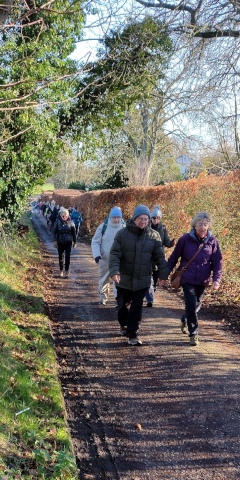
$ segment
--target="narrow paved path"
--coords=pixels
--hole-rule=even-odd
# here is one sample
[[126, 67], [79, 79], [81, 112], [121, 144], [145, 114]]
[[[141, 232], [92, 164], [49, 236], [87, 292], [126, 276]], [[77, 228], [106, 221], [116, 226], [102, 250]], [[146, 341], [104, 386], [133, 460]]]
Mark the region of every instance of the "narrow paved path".
[[200, 343], [198, 347], [190, 347], [188, 337], [181, 333], [179, 320], [183, 307], [181, 296], [166, 289], [158, 290], [153, 308], [144, 308], [142, 327], [140, 334], [144, 344], [140, 347], [129, 347], [125, 338], [120, 337], [113, 297], [106, 307], [97, 305], [97, 267], [92, 258], [90, 246], [79, 241], [71, 259], [71, 274], [69, 279], [59, 279], [57, 254], [50, 241], [43, 220], [34, 215], [33, 222], [42, 240], [44, 269], [46, 280], [46, 302], [49, 313], [51, 330], [59, 364], [59, 372], [73, 444], [80, 470], [79, 479], [84, 480], [116, 479], [125, 480], [233, 480], [240, 478], [239, 446], [240, 424], [240, 409], [239, 386], [240, 380], [239, 357], [239, 336], [224, 331], [221, 320], [214, 318], [206, 311], [200, 314]]

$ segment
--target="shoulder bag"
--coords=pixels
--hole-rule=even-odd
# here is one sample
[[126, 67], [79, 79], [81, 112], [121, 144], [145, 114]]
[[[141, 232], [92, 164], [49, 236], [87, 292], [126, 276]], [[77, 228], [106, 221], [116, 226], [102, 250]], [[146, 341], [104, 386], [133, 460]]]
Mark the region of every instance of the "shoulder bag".
[[181, 286], [181, 278], [183, 273], [186, 269], [188, 266], [198, 254], [202, 248], [203, 248], [204, 244], [201, 244], [198, 249], [196, 253], [193, 256], [187, 263], [184, 267], [178, 270], [177, 270], [171, 275], [170, 280], [171, 287], [175, 290], [178, 290]]

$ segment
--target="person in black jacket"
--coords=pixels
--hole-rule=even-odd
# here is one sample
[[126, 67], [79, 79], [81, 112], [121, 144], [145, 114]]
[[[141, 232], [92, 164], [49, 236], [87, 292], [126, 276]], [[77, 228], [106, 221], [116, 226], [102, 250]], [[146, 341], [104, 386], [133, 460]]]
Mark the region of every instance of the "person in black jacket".
[[109, 265], [110, 276], [117, 286], [118, 316], [118, 321], [120, 325], [120, 334], [129, 338], [128, 345], [141, 345], [142, 343], [138, 336], [139, 325], [142, 317], [142, 310], [143, 300], [151, 284], [152, 268], [153, 261], [158, 266], [158, 285], [162, 286], [168, 277], [169, 271], [159, 234], [150, 228], [150, 212], [147, 206], [143, 205], [138, 205], [135, 209], [131, 220], [126, 221], [126, 227], [118, 231], [113, 242], [110, 252]]
[[74, 249], [76, 245], [76, 232], [74, 223], [71, 219], [68, 209], [62, 208], [60, 213], [55, 222], [53, 229], [54, 241], [54, 245], [58, 250], [59, 261], [60, 273], [60, 277], [63, 277], [64, 257], [65, 253], [65, 278], [69, 277], [70, 258], [72, 245]]
[[49, 205], [45, 211], [45, 214], [47, 218], [47, 223], [50, 235], [53, 229], [54, 224], [57, 218], [58, 213], [58, 209], [56, 206], [55, 200], [52, 200], [50, 205]]
[[[161, 222], [162, 216], [162, 211], [159, 205], [155, 205], [152, 211], [150, 216], [151, 222], [150, 224], [151, 228], [158, 232], [160, 236], [162, 243], [163, 251], [165, 247], [169, 248], [173, 247], [175, 243], [174, 239], [170, 240], [170, 238], [166, 226]], [[152, 281], [149, 290], [146, 295], [147, 307], [152, 307], [154, 300], [155, 293], [158, 279], [158, 275], [157, 266], [153, 264]]]

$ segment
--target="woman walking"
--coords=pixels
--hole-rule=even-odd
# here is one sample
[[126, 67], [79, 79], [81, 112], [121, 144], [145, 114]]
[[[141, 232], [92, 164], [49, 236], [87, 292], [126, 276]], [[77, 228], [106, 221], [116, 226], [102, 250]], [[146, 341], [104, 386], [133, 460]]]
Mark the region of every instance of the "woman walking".
[[194, 216], [191, 222], [191, 231], [180, 237], [173, 251], [168, 260], [169, 271], [172, 271], [180, 259], [179, 269], [183, 268], [192, 259], [196, 252], [198, 253], [184, 271], [181, 278], [181, 285], [183, 289], [185, 304], [185, 312], [181, 319], [181, 331], [185, 333], [189, 332], [190, 341], [190, 345], [195, 346], [198, 344], [198, 318], [197, 314], [201, 307], [205, 288], [209, 283], [212, 276], [212, 288], [216, 290], [219, 288], [222, 274], [222, 256], [217, 239], [213, 236], [210, 230], [212, 223], [212, 217], [206, 212], [200, 212]]
[[[122, 212], [120, 207], [114, 206], [111, 210], [108, 217], [105, 220], [105, 221], [98, 226], [94, 235], [92, 239], [91, 245], [93, 257], [95, 261], [99, 266], [98, 278], [98, 282], [99, 304], [103, 305], [105, 306], [109, 298], [110, 290], [110, 283], [112, 283], [109, 273], [109, 259], [110, 249], [114, 240], [116, 233], [124, 227], [125, 227], [125, 223], [122, 218]], [[117, 293], [115, 283], [113, 283], [113, 293], [116, 301]]]
[[62, 208], [58, 217], [57, 218], [53, 228], [54, 241], [54, 245], [58, 250], [59, 261], [60, 273], [60, 277], [64, 277], [63, 267], [64, 269], [64, 255], [65, 257], [65, 278], [69, 277], [70, 258], [72, 245], [74, 249], [76, 245], [76, 232], [74, 223], [71, 219], [68, 209]]

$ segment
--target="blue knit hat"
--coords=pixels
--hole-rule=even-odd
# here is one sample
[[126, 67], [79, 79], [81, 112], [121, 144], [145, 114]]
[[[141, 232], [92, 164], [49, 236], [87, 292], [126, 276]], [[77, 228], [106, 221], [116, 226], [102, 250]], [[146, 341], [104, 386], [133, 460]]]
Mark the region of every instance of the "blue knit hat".
[[132, 219], [134, 220], [141, 215], [147, 215], [150, 219], [150, 211], [148, 207], [144, 205], [138, 205], [135, 209], [133, 213]]
[[115, 207], [112, 208], [109, 215], [110, 219], [112, 217], [118, 217], [122, 218], [122, 212], [120, 207], [115, 206]]

